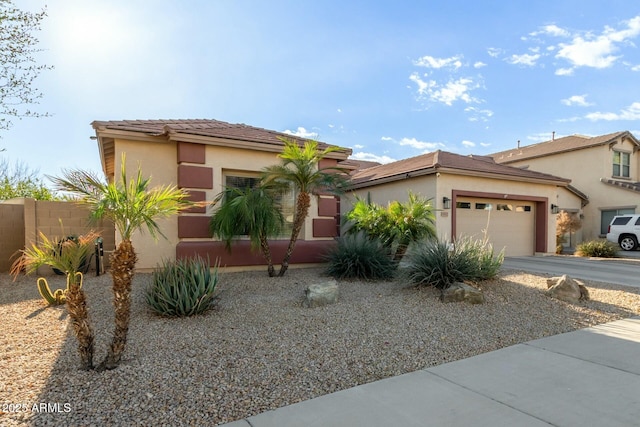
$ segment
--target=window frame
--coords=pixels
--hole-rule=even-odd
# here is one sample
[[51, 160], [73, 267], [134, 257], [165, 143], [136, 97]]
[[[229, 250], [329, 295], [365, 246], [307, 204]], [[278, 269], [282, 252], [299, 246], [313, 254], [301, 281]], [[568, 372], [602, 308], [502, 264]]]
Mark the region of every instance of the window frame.
[[612, 176], [618, 178], [630, 178], [631, 153], [625, 151], [615, 150], [613, 151], [612, 172]]

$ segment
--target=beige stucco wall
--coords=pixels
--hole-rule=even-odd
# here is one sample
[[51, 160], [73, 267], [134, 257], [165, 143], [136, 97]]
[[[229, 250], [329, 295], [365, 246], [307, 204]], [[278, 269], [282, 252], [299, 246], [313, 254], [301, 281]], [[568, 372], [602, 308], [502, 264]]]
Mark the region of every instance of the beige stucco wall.
[[637, 152], [633, 154], [633, 145], [629, 140], [617, 142], [612, 148], [607, 145], [588, 148], [545, 157], [512, 162], [508, 165], [518, 167], [527, 166], [531, 170], [543, 172], [571, 179], [571, 185], [589, 196], [589, 202], [583, 209], [583, 229], [580, 237], [585, 241], [600, 237], [601, 210], [628, 208], [635, 209], [638, 213], [640, 199], [636, 193], [599, 182], [601, 178], [612, 179], [613, 150], [624, 151], [631, 153], [630, 164], [630, 182], [640, 181], [639, 172], [640, 157]]
[[[129, 179], [135, 178], [139, 163], [143, 177], [151, 177], [150, 184], [151, 188], [163, 185], [177, 185], [177, 147], [175, 143], [166, 143], [120, 140], [115, 140], [115, 179], [120, 181], [121, 161], [122, 152], [126, 153], [127, 175]], [[160, 229], [166, 238], [159, 236], [157, 240], [153, 239], [147, 231], [135, 233], [132, 237], [132, 242], [138, 257], [137, 268], [143, 270], [152, 268], [164, 260], [175, 260], [175, 246], [178, 241], [177, 215], [169, 218], [157, 220]], [[118, 243], [121, 236], [117, 235]]]
[[24, 224], [24, 204], [0, 203], [0, 272], [5, 272], [9, 271], [12, 263], [17, 252], [24, 248], [24, 237], [25, 233]]
[[[452, 232], [452, 221], [451, 209], [444, 210], [442, 204], [443, 197], [451, 198], [453, 190], [492, 193], [496, 193], [512, 197], [516, 195], [547, 198], [549, 206], [557, 203], [559, 197], [563, 197], [566, 205], [573, 209], [580, 209], [580, 199], [576, 196], [568, 193], [560, 195], [560, 188], [553, 184], [541, 184], [480, 177], [440, 173], [438, 177], [434, 174], [401, 180], [376, 186], [356, 190], [353, 193], [365, 198], [370, 191], [372, 202], [384, 205], [391, 201], [396, 200], [403, 202], [407, 200], [407, 191], [410, 190], [427, 198], [433, 198], [432, 202], [436, 208], [436, 230], [439, 237], [445, 239], [450, 239]], [[556, 216], [548, 212], [547, 243], [548, 253], [552, 253], [555, 249], [555, 226]], [[354, 198], [352, 196], [349, 203], [343, 203], [340, 208], [343, 214], [352, 208]]]

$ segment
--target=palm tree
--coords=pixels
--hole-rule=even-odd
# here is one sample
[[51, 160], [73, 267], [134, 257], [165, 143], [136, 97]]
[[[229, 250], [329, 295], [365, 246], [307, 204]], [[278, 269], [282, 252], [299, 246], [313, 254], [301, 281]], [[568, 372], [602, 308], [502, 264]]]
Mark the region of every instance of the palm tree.
[[134, 232], [147, 230], [155, 240], [159, 234], [164, 237], [156, 220], [174, 215], [189, 205], [186, 192], [173, 186], [163, 186], [149, 189], [150, 178], [143, 178], [139, 164], [136, 179], [128, 180], [126, 173], [126, 159], [123, 152], [120, 180], [117, 182], [105, 183], [93, 173], [80, 170], [64, 171], [64, 177], [50, 177], [58, 190], [72, 193], [78, 197], [80, 201], [89, 207], [92, 221], [106, 218], [113, 221], [121, 239], [116, 249], [110, 257], [113, 285], [115, 316], [115, 327], [111, 345], [103, 362], [98, 366], [98, 370], [113, 369], [118, 366], [126, 345], [130, 316], [130, 297], [132, 280], [134, 275], [137, 258], [131, 239]]
[[94, 242], [98, 236], [95, 232], [91, 232], [74, 239], [66, 239], [62, 240], [50, 239], [40, 232], [40, 244], [34, 244], [29, 248], [22, 250], [22, 255], [12, 264], [11, 273], [15, 276], [24, 271], [28, 274], [35, 272], [39, 267], [47, 265], [67, 273], [67, 289], [65, 295], [65, 303], [78, 344], [82, 369], [89, 370], [93, 368], [94, 341], [94, 333], [91, 326], [87, 308], [86, 296], [82, 288], [82, 277], [81, 269], [94, 248]]
[[435, 217], [431, 202], [409, 191], [408, 196], [408, 201], [404, 203], [393, 201], [389, 203], [386, 209], [372, 202], [369, 197], [367, 199], [357, 198], [351, 211], [346, 214], [346, 219], [352, 222], [352, 226], [347, 229], [347, 233], [365, 232], [370, 238], [378, 238], [391, 251], [393, 260], [398, 263], [402, 260], [410, 244], [419, 240], [436, 238]]
[[250, 238], [252, 249], [260, 249], [268, 265], [268, 274], [270, 278], [276, 275], [267, 238], [280, 234], [284, 225], [284, 217], [276, 205], [273, 192], [261, 186], [252, 188], [248, 187], [243, 189], [239, 188], [228, 187], [215, 198], [214, 205], [222, 200], [222, 204], [210, 219], [210, 232], [224, 241], [227, 249], [231, 250], [231, 241], [236, 237], [246, 235]]
[[319, 152], [317, 141], [306, 141], [303, 148], [292, 139], [281, 138], [284, 144], [283, 152], [277, 156], [281, 159], [281, 164], [267, 167], [263, 170], [262, 181], [264, 185], [281, 185], [290, 187], [297, 193], [295, 207], [291, 237], [278, 276], [283, 276], [288, 269], [289, 261], [299, 234], [308, 215], [312, 192], [329, 190], [339, 192], [346, 184], [343, 168], [334, 167], [319, 169], [318, 164], [327, 154], [341, 150], [337, 147], [331, 146]]

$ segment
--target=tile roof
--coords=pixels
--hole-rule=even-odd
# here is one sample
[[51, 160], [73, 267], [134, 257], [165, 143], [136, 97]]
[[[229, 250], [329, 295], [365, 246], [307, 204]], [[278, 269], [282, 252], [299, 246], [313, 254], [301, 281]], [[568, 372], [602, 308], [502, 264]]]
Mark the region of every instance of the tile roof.
[[498, 164], [490, 156], [478, 156], [474, 155], [466, 156], [438, 150], [430, 153], [386, 164], [357, 171], [352, 175], [352, 184], [353, 188], [367, 187], [380, 182], [388, 182], [408, 178], [412, 176], [431, 174], [439, 171], [456, 173], [456, 171], [473, 175], [492, 175], [505, 179], [512, 179], [538, 181], [551, 181], [556, 182], [560, 185], [567, 185], [571, 180], [544, 173]]
[[520, 147], [495, 153], [491, 155], [497, 163], [508, 163], [533, 158], [582, 149], [610, 143], [622, 137], [631, 139], [640, 147], [640, 143], [629, 131], [622, 131], [604, 135], [592, 137], [580, 135], [574, 135], [563, 137], [540, 143]]
[[609, 185], [621, 188], [640, 193], [640, 182], [628, 182], [605, 178], [601, 178], [600, 181], [608, 185]]
[[[107, 130], [142, 133], [149, 136], [170, 136], [174, 134], [181, 134], [230, 139], [234, 140], [255, 142], [282, 146], [283, 142], [278, 138], [286, 138], [295, 140], [302, 144], [306, 139], [280, 132], [241, 124], [234, 124], [212, 119], [195, 119], [191, 120], [131, 120], [109, 121], [95, 121], [90, 124], [98, 131], [103, 131]], [[322, 151], [330, 145], [319, 141], [319, 147]], [[350, 149], [344, 148], [340, 150], [350, 154]]]

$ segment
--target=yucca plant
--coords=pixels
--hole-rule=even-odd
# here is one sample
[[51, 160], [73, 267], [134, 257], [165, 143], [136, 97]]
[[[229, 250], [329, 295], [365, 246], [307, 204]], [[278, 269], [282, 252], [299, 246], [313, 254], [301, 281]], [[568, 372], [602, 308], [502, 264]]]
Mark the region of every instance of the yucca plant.
[[330, 250], [325, 256], [328, 266], [325, 272], [330, 276], [341, 279], [346, 278], [356, 278], [370, 280], [389, 279], [393, 277], [396, 265], [390, 257], [388, 248], [383, 245], [378, 239], [371, 239], [363, 232], [352, 235], [348, 235], [338, 238], [336, 247]]
[[468, 280], [475, 281], [487, 280], [496, 277], [504, 260], [504, 250], [496, 255], [491, 245], [485, 240], [474, 239], [467, 237], [460, 237], [454, 242], [428, 240], [420, 242], [412, 248], [407, 256], [407, 265], [403, 273], [409, 282], [416, 285], [434, 286], [439, 289], [443, 290], [449, 287], [455, 282]]
[[179, 317], [191, 316], [202, 313], [211, 308], [217, 298], [215, 290], [218, 281], [217, 264], [212, 274], [209, 262], [197, 256], [193, 258], [187, 258], [174, 261], [165, 261], [153, 271], [152, 282], [147, 290], [146, 297], [148, 303], [152, 310], [164, 316]]
[[67, 288], [64, 293], [65, 305], [70, 317], [75, 335], [77, 339], [82, 369], [89, 370], [93, 368], [94, 341], [94, 333], [90, 323], [85, 293], [82, 289], [82, 277], [81, 269], [94, 248], [94, 243], [98, 235], [92, 231], [73, 240], [65, 239], [51, 239], [42, 233], [40, 233], [38, 244], [34, 244], [29, 248], [23, 250], [20, 257], [12, 264], [11, 273], [15, 276], [24, 271], [28, 274], [36, 272], [39, 267], [47, 265], [67, 274]]

